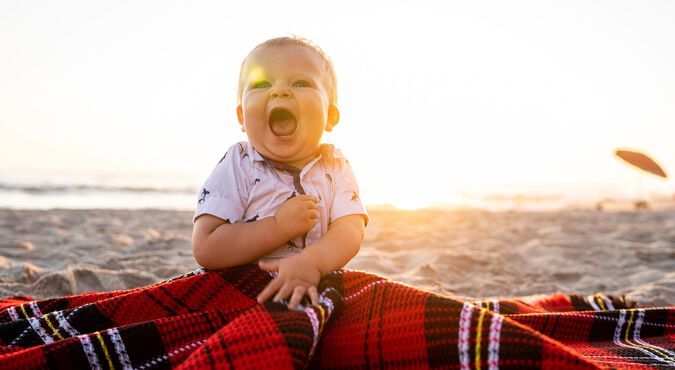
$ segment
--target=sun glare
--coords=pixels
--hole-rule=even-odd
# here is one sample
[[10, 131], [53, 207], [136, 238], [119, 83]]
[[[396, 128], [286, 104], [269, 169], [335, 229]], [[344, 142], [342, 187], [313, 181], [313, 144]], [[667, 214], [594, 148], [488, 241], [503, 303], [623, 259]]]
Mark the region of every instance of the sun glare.
[[257, 66], [253, 66], [249, 72], [249, 81], [262, 81], [266, 79], [263, 69]]
[[407, 199], [403, 199], [393, 202], [393, 206], [398, 209], [403, 210], [408, 210], [412, 211], [415, 210], [419, 210], [430, 206], [433, 204], [421, 200], [413, 199], [409, 198]]
[[[671, 108], [675, 90], [675, 53], [671, 35], [675, 35], [675, 1], [647, 7], [640, 2], [559, 4], [517, 5], [494, 1], [488, 6], [465, 2], [425, 2], [425, 6], [389, 5], [387, 17], [380, 17], [381, 3], [364, 1], [356, 14], [347, 1], [333, 4], [331, 16], [317, 23], [315, 6], [281, 6], [261, 16], [252, 30], [240, 14], [257, 14], [257, 2], [214, 2], [209, 11], [187, 5], [165, 6], [164, 2], [150, 1], [132, 6], [122, 3], [98, 11], [95, 4], [75, 2], [69, 7], [54, 5], [37, 12], [27, 2], [6, 2], [0, 4], [0, 34], [16, 33], [16, 37], [0, 37], [0, 159], [0, 183], [6, 170], [111, 174], [190, 174], [198, 187], [228, 146], [248, 138], [237, 121], [236, 105], [241, 103], [240, 73], [254, 84], [270, 79], [262, 64], [251, 61], [242, 72], [241, 57], [263, 40], [294, 32], [321, 45], [332, 58], [338, 73], [340, 122], [336, 129], [325, 133], [322, 141], [335, 144], [352, 163], [365, 203], [413, 210], [441, 204], [472, 206], [495, 194], [589, 194], [598, 198], [647, 196], [652, 191], [672, 198], [675, 180], [664, 180], [647, 173], [639, 173], [614, 155], [615, 147], [629, 147], [652, 154], [667, 174], [675, 174], [675, 110]], [[86, 19], [88, 32], [78, 32]]]

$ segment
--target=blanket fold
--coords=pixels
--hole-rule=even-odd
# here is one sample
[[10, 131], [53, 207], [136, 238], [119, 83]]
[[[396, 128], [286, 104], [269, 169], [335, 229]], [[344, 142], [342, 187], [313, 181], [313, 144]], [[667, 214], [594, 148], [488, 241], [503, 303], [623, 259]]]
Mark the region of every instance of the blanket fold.
[[622, 297], [595, 295], [586, 297], [555, 294], [530, 304], [514, 299], [468, 302], [427, 292], [364, 272], [342, 270], [325, 277], [320, 286], [320, 303], [291, 311], [282, 303], [257, 304], [255, 297], [272, 278], [253, 264], [225, 270], [208, 272], [201, 269], [171, 280], [140, 288], [104, 293], [90, 293], [35, 301], [28, 297], [0, 298], [0, 368], [186, 369], [209, 368], [356, 368], [549, 369], [599, 369], [622, 368], [651, 369], [675, 368], [675, 307], [642, 308]]

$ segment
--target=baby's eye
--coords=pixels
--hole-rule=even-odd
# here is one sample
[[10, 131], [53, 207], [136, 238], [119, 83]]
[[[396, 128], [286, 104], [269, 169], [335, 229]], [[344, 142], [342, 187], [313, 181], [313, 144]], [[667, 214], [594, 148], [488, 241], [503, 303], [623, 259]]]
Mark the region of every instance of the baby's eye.
[[252, 88], [256, 89], [261, 88], [267, 88], [271, 86], [271, 84], [267, 81], [259, 81], [254, 83], [253, 82]]
[[295, 87], [308, 87], [311, 85], [306, 81], [302, 80], [298, 80], [298, 81], [293, 82], [292, 86]]

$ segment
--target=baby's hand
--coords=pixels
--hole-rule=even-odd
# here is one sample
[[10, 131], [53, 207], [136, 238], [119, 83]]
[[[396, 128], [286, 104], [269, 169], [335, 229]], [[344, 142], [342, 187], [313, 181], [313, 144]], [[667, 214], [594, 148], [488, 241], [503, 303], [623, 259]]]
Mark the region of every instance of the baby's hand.
[[300, 254], [286, 258], [270, 262], [261, 261], [259, 265], [263, 269], [269, 271], [277, 271], [278, 275], [269, 283], [257, 297], [258, 302], [262, 303], [274, 296], [273, 301], [285, 300], [290, 297], [288, 305], [289, 309], [295, 309], [305, 295], [309, 296], [312, 304], [318, 304], [318, 297], [317, 286], [320, 282], [321, 274], [317, 268]]
[[278, 226], [287, 238], [291, 239], [305, 234], [314, 227], [318, 219], [319, 215], [317, 208], [317, 200], [315, 197], [306, 195], [299, 195], [288, 200], [277, 210], [274, 216]]

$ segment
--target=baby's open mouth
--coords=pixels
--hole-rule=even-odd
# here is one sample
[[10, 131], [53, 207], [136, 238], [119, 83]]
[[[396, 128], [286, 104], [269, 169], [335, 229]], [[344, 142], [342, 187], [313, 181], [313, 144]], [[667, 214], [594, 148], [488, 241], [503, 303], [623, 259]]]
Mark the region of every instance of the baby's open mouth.
[[297, 127], [297, 122], [296, 118], [293, 113], [286, 109], [282, 108], [275, 108], [270, 112], [268, 124], [273, 133], [278, 136], [288, 136], [292, 135], [295, 131]]

